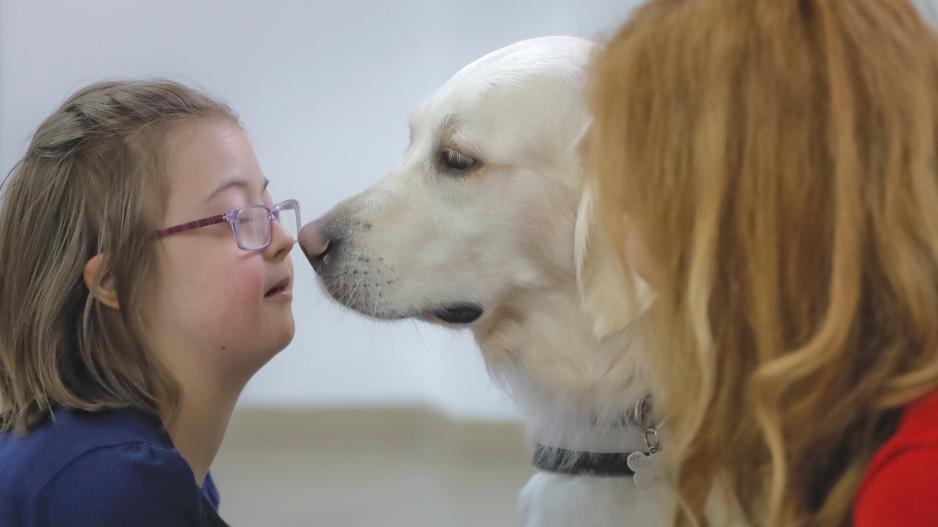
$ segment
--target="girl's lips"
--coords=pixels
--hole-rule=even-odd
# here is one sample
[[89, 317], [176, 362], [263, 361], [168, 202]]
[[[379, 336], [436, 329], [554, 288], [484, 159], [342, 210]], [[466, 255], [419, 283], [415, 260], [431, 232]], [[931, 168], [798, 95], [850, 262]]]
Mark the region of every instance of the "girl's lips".
[[290, 290], [291, 280], [289, 276], [280, 281], [272, 287], [265, 293], [264, 297], [267, 298], [275, 296], [282, 295], [292, 296]]

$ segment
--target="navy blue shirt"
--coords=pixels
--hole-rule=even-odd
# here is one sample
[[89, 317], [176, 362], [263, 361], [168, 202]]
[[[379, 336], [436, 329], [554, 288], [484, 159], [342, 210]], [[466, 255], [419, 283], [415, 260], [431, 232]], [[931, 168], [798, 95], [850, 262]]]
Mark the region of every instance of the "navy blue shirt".
[[0, 434], [0, 527], [125, 527], [226, 526], [217, 513], [219, 495], [209, 475], [200, 489], [189, 465], [173, 446], [158, 418], [133, 410], [110, 410], [91, 413], [59, 408], [54, 413], [55, 418], [45, 421], [23, 437], [12, 433]]

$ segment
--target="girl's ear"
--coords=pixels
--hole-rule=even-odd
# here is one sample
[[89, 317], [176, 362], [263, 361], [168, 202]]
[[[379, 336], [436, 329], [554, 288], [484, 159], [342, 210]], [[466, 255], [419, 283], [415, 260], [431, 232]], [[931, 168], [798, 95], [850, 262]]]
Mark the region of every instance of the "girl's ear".
[[112, 276], [101, 276], [100, 273], [107, 270], [103, 269], [105, 254], [97, 254], [86, 263], [83, 273], [83, 278], [86, 286], [96, 299], [104, 305], [113, 309], [119, 310], [120, 308], [114, 282]]

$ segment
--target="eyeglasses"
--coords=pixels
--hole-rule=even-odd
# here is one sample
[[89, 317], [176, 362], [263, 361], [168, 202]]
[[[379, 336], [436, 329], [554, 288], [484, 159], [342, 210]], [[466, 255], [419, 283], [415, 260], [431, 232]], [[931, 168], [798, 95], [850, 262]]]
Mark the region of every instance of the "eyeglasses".
[[230, 224], [237, 244], [240, 249], [247, 251], [257, 252], [265, 250], [271, 243], [274, 220], [283, 227], [290, 236], [292, 241], [296, 242], [300, 226], [300, 206], [298, 201], [290, 199], [277, 204], [270, 208], [263, 205], [249, 205], [243, 208], [230, 210], [222, 214], [162, 229], [158, 233], [160, 238], [225, 222]]

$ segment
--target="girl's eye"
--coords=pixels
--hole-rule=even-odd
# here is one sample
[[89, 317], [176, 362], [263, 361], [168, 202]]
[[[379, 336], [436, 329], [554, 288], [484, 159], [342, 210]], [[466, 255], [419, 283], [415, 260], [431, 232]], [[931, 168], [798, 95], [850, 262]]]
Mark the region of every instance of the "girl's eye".
[[473, 170], [478, 165], [478, 161], [472, 157], [452, 149], [448, 148], [442, 150], [440, 155], [441, 159], [441, 165], [448, 171], [458, 175], [462, 175]]

